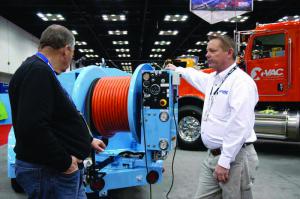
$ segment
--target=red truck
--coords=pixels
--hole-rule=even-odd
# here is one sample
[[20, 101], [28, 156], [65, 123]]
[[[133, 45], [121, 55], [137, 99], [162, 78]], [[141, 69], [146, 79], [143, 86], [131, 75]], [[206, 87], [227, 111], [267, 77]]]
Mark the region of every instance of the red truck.
[[[256, 107], [256, 113], [255, 130], [258, 138], [300, 142], [300, 134], [299, 130], [300, 118], [300, 65], [299, 61], [300, 53], [300, 23], [298, 20], [290, 21], [267, 24], [259, 24], [254, 30], [235, 32], [235, 38], [238, 45], [237, 48], [243, 52], [243, 61], [240, 65], [255, 81], [257, 85], [259, 94], [259, 102]], [[179, 89], [179, 123], [178, 142], [180, 147], [186, 149], [195, 149], [204, 148], [201, 140], [200, 133], [202, 110], [204, 95], [194, 88], [183, 79]]]

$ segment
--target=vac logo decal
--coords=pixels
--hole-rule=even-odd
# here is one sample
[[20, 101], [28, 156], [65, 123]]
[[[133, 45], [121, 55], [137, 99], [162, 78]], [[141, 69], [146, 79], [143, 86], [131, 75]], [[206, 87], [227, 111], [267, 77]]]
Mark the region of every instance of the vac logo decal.
[[284, 70], [283, 68], [273, 69], [263, 69], [259, 67], [256, 67], [252, 69], [251, 73], [251, 77], [255, 80], [259, 80], [263, 78], [266, 79], [273, 79], [277, 78], [282, 77], [284, 76], [283, 72]]

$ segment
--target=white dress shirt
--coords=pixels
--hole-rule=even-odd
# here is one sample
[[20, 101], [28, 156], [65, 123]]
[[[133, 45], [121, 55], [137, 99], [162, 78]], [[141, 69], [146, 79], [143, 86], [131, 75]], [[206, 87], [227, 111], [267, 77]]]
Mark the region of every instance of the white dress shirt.
[[[201, 130], [201, 137], [203, 142], [207, 148], [212, 149], [221, 148], [221, 155], [219, 159], [218, 164], [223, 167], [229, 169], [230, 167], [230, 163], [234, 161], [237, 154], [244, 143], [253, 142], [257, 139], [254, 131], [255, 115], [254, 110], [255, 106], [258, 101], [258, 94], [256, 85], [252, 78], [238, 67], [232, 71], [236, 64], [233, 64], [225, 70], [217, 74], [214, 72], [209, 74], [190, 68], [185, 68], [177, 67], [176, 71], [182, 74], [185, 79], [196, 88], [205, 94], [205, 98], [202, 117]], [[214, 96], [214, 92], [219, 88], [219, 89]], [[229, 76], [227, 75], [230, 71], [232, 72]]]

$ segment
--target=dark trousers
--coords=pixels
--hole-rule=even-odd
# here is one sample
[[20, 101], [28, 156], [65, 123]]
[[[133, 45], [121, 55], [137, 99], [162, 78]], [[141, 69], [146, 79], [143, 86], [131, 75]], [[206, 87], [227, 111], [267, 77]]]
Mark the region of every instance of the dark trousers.
[[16, 178], [17, 182], [21, 185], [28, 196], [29, 199], [86, 199], [85, 191], [83, 185], [83, 181], [82, 177], [83, 175], [83, 171], [79, 170], [71, 174], [64, 174], [52, 169], [45, 166], [41, 165], [34, 164], [19, 160], [16, 160], [15, 170], [16, 174]]

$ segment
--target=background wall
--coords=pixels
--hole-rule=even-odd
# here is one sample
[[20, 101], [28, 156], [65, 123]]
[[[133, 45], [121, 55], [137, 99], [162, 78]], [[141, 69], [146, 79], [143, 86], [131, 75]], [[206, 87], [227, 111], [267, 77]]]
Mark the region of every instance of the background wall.
[[[38, 47], [38, 38], [35, 37], [9, 21], [4, 18], [0, 16], [0, 72], [4, 73], [13, 74], [23, 61], [29, 56], [30, 56], [36, 52]], [[1, 78], [0, 81], [1, 83]]]

